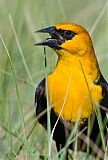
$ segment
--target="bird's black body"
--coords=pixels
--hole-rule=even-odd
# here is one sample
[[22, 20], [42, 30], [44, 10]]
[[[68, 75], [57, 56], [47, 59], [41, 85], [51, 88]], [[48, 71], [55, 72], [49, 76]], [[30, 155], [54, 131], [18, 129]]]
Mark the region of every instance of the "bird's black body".
[[[53, 139], [55, 140], [57, 148], [58, 151], [65, 146], [67, 138], [70, 132], [65, 126], [63, 122], [63, 120], [59, 119], [59, 120], [56, 127], [54, 132]], [[35, 96], [36, 110], [36, 116], [37, 116], [42, 112], [47, 109], [47, 103], [45, 95], [45, 80], [44, 78], [38, 86], [36, 90]], [[94, 112], [93, 115], [91, 117], [91, 125], [93, 125], [93, 129], [92, 127], [90, 135], [90, 140], [92, 140], [95, 144], [96, 139], [99, 134], [100, 137], [100, 131], [97, 118]], [[104, 80], [103, 76], [101, 76], [97, 84], [102, 86], [103, 90], [104, 97], [103, 98], [100, 104], [102, 105], [108, 109], [108, 85], [106, 81]], [[104, 123], [104, 135], [108, 136], [107, 135], [107, 130], [105, 126], [108, 125], [108, 120], [107, 122], [106, 114], [105, 110], [100, 108], [100, 111], [102, 119], [102, 123]], [[55, 112], [51, 108], [51, 130], [52, 130], [56, 122], [58, 117]], [[45, 114], [38, 119], [40, 120], [38, 120], [41, 125], [44, 126], [45, 129], [47, 129], [47, 114], [45, 111]], [[99, 142], [98, 147], [95, 151], [94, 150], [93, 148], [90, 148], [90, 152], [93, 151], [96, 157], [97, 155], [98, 157], [98, 150], [102, 145], [101, 136], [100, 139], [100, 144]], [[82, 146], [82, 150], [80, 147], [80, 150], [86, 151], [86, 146], [88, 145], [84, 145], [84, 141], [80, 139], [80, 146]], [[85, 125], [81, 126], [80, 129], [81, 131], [86, 125], [87, 127], [87, 122], [85, 122]], [[103, 159], [104, 153], [102, 148], [102, 152], [100, 157]], [[86, 136], [87, 134], [87, 129], [82, 133]]]

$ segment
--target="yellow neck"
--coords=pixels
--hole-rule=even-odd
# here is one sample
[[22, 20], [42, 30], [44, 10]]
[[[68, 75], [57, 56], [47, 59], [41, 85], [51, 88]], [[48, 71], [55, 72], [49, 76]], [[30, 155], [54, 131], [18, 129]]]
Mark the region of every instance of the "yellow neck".
[[79, 55], [79, 56], [75, 54], [72, 54], [68, 52], [66, 54], [66, 50], [64, 54], [63, 52], [61, 56], [59, 56], [59, 57], [55, 71], [60, 69], [60, 71], [65, 70], [69, 73], [67, 74], [70, 74], [70, 72], [75, 72], [76, 74], [76, 71], [81, 72], [85, 71], [84, 72], [84, 73], [87, 77], [90, 76], [88, 77], [92, 76], [91, 79], [94, 80], [98, 79], [100, 77], [97, 77], [99, 72], [100, 72], [99, 69], [98, 63], [95, 55], [94, 50], [92, 50], [88, 52], [82, 56]]
[[[71, 55], [70, 52], [59, 57], [57, 65], [54, 72], [50, 75], [48, 76], [48, 80], [49, 98], [51, 103], [54, 110], [57, 114], [61, 114], [60, 116], [64, 119], [65, 119], [71, 122], [75, 122], [77, 119], [80, 112], [81, 115], [81, 119], [86, 118], [94, 111], [95, 106], [96, 105], [92, 106], [101, 100], [101, 94], [102, 90], [101, 90], [100, 86], [95, 85], [94, 82], [99, 78], [98, 75], [99, 71], [97, 61], [95, 57], [95, 54], [88, 53], [82, 56]], [[91, 100], [90, 94], [92, 95], [93, 99], [93, 103], [92, 105]]]

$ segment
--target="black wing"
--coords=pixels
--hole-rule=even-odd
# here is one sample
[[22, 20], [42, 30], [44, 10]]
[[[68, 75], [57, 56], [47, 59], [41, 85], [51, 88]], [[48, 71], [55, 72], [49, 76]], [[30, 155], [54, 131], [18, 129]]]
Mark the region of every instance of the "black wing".
[[[43, 111], [47, 109], [47, 103], [45, 95], [45, 80], [44, 78], [38, 86], [35, 93], [36, 112], [36, 116], [37, 116], [43, 112]], [[68, 135], [70, 131], [65, 126], [63, 121], [59, 120], [55, 129], [54, 136], [53, 134], [53, 139], [55, 140], [57, 148], [58, 151], [65, 146], [66, 140]], [[97, 136], [99, 133], [99, 137], [100, 141], [98, 145], [99, 149], [102, 145], [102, 143], [101, 139], [99, 126], [97, 118], [94, 112], [92, 117], [91, 115], [91, 127], [92, 125], [91, 130], [90, 139], [95, 143]], [[47, 113], [45, 112], [38, 120], [41, 125], [44, 126], [45, 129], [47, 129]], [[56, 122], [58, 117], [57, 116], [55, 112], [51, 108], [51, 118], [50, 116], [51, 124], [51, 130], [52, 130]], [[104, 110], [100, 109], [101, 113], [102, 121], [104, 124], [104, 126], [106, 126], [108, 123], [107, 119], [106, 118], [106, 114]], [[106, 94], [103, 99], [101, 103], [104, 104], [105, 108], [107, 105], [107, 99], [108, 93], [106, 92], [106, 88], [105, 86], [105, 90], [103, 87], [103, 92], [106, 93]], [[87, 151], [86, 150], [87, 145], [84, 145], [84, 140], [85, 139], [81, 140], [81, 135], [80, 138], [80, 144], [81, 144], [79, 149], [83, 151]], [[105, 82], [107, 82], [102, 80], [104, 79], [102, 79], [98, 82], [99, 84], [99, 85], [103, 83], [106, 85]], [[87, 129], [83, 132], [83, 135], [88, 136]], [[86, 122], [85, 125], [81, 126], [80, 129], [81, 130], [85, 128], [83, 127], [87, 126], [87, 124]], [[107, 132], [106, 127], [104, 127], [104, 133], [106, 136], [107, 134]], [[95, 157], [98, 153], [98, 151], [94, 149]], [[102, 155], [98, 157], [102, 157], [104, 156], [104, 152], [102, 150]], [[91, 147], [90, 152], [93, 151], [93, 147], [92, 149]], [[80, 147], [83, 146], [82, 148]], [[105, 120], [105, 124], [104, 122]], [[95, 118], [92, 118], [93, 117]], [[72, 149], [72, 146], [71, 147]]]
[[[37, 116], [45, 110], [47, 109], [47, 101], [45, 95], [45, 80], [44, 78], [38, 86], [36, 90], [35, 95], [36, 111], [36, 116]], [[61, 148], [65, 147], [64, 146], [66, 141], [65, 131], [64, 124], [59, 120], [56, 127], [54, 132], [53, 139], [55, 140], [58, 152]], [[38, 120], [41, 125], [44, 126], [45, 129], [47, 129], [47, 114], [45, 111], [45, 114], [41, 116]], [[51, 130], [52, 130], [56, 122], [58, 117], [57, 116], [53, 110], [52, 108], [51, 111], [51, 118], [50, 116], [51, 124]]]
[[98, 80], [97, 84], [102, 86], [103, 98], [100, 103], [102, 106], [106, 107], [107, 110], [108, 108], [108, 84], [104, 78], [102, 74], [101, 75], [99, 81]]

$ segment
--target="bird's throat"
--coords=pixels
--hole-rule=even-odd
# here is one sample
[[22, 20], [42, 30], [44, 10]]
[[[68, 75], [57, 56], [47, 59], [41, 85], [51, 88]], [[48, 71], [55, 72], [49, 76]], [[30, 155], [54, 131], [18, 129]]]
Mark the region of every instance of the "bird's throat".
[[102, 91], [100, 87], [94, 84], [94, 80], [92, 79], [96, 79], [98, 70], [96, 66], [95, 67], [90, 69], [90, 61], [89, 61], [85, 63], [85, 61], [76, 57], [76, 59], [74, 56], [74, 59], [69, 59], [69, 56], [68, 59], [59, 59], [59, 60], [55, 69], [55, 70], [52, 74], [48, 76], [48, 86], [49, 96], [50, 102], [55, 112], [63, 118], [71, 122], [75, 122], [80, 114], [81, 118], [81, 119], [88, 118], [91, 113], [93, 112], [96, 105], [101, 99], [101, 93]]

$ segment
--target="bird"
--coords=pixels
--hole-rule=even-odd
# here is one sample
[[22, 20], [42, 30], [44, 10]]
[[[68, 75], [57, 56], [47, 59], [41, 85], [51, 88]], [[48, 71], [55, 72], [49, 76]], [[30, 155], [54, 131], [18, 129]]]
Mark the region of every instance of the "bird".
[[[45, 33], [49, 34], [49, 37], [42, 41], [35, 44], [37, 46], [47, 46], [53, 49], [58, 57], [56, 65], [54, 71], [47, 76], [47, 84], [45, 77], [39, 84], [36, 88], [35, 96], [36, 112], [37, 118], [43, 111], [44, 113], [39, 117], [38, 122], [47, 130], [47, 93], [51, 107], [50, 114], [51, 132], [54, 128], [53, 138], [56, 144], [57, 150], [58, 152], [65, 147], [68, 138], [72, 130], [76, 123], [78, 123], [77, 126], [79, 134], [78, 138], [79, 144], [77, 149], [85, 152], [87, 151], [87, 147], [89, 144], [89, 154], [91, 154], [95, 157], [102, 159], [104, 159], [107, 140], [107, 129], [108, 121], [106, 115], [108, 111], [108, 84], [101, 72], [90, 35], [86, 29], [80, 25], [73, 23], [62, 23], [51, 26], [35, 31], [38, 33]], [[75, 145], [74, 142], [67, 147], [67, 153], [64, 159], [68, 159], [69, 155], [68, 148], [74, 149]], [[46, 84], [48, 87], [48, 94], [46, 91]], [[98, 112], [101, 118], [99, 123]], [[105, 136], [102, 142], [102, 133]], [[96, 143], [97, 135], [98, 137], [98, 143]], [[89, 143], [87, 145], [87, 138], [89, 139]], [[87, 126], [89, 122], [89, 127]], [[99, 124], [103, 124], [100, 126]]]

